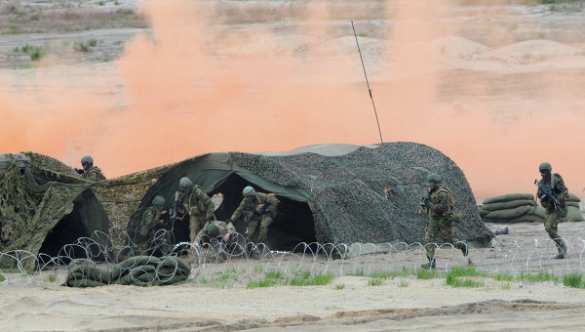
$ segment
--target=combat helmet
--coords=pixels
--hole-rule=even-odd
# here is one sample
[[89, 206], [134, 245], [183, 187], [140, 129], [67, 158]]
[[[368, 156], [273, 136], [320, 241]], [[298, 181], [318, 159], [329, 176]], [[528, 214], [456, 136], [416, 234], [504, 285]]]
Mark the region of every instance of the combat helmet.
[[440, 184], [442, 181], [442, 177], [439, 175], [435, 173], [429, 173], [427, 177], [427, 182], [430, 184]]
[[81, 158], [81, 163], [84, 167], [86, 164], [90, 166], [90, 167], [93, 166], [94, 161], [92, 157], [89, 155], [87, 155]]
[[166, 202], [166, 201], [164, 197], [160, 195], [156, 195], [153, 199], [152, 201], [152, 205], [160, 208], [164, 206]]
[[184, 191], [191, 189], [193, 186], [193, 182], [187, 177], [181, 177], [179, 181], [179, 189], [183, 190]]
[[206, 227], [206, 232], [209, 237], [217, 237], [220, 235], [220, 231], [219, 227], [215, 224], [213, 223], [209, 223]]
[[244, 187], [242, 192], [244, 196], [248, 196], [251, 195], [255, 193], [255, 189], [251, 186], [247, 186], [245, 187]]
[[550, 163], [546, 162], [542, 162], [539, 166], [539, 170], [541, 173], [544, 172], [550, 172], [552, 171], [552, 167]]

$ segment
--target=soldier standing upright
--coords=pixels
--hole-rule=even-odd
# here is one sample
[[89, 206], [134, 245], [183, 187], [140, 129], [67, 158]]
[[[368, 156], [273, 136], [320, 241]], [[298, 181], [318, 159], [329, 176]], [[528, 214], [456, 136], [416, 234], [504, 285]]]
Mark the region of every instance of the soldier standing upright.
[[[462, 241], [456, 240], [453, 233], [453, 223], [459, 220], [454, 214], [455, 201], [454, 196], [446, 186], [442, 182], [442, 178], [436, 174], [431, 174], [426, 178], [429, 184], [428, 195], [424, 197], [422, 206], [429, 218], [425, 231], [425, 247], [428, 263], [422, 265], [423, 268], [432, 269], [436, 267], [435, 249], [437, 245], [448, 243], [452, 244], [456, 248], [460, 249], [465, 257], [468, 258], [468, 245]], [[470, 259], [467, 264], [471, 264]]]
[[172, 219], [177, 220], [185, 220], [189, 216], [189, 226], [190, 240], [194, 242], [201, 229], [209, 222], [215, 220], [215, 206], [208, 195], [201, 190], [199, 186], [193, 184], [191, 180], [186, 177], [182, 177], [179, 181], [179, 187], [175, 194], [174, 209]]
[[106, 179], [102, 172], [100, 168], [94, 165], [94, 161], [92, 157], [88, 155], [89, 156], [84, 156], [81, 160], [82, 169], [75, 169], [80, 175], [84, 178], [91, 181], [101, 181]]
[[233, 224], [242, 221], [247, 224], [246, 235], [249, 241], [259, 243], [264, 243], [267, 241], [268, 229], [275, 219], [278, 211], [279, 200], [274, 193], [262, 193], [256, 192], [252, 186], [246, 186], [243, 190], [243, 198], [238, 208], [235, 210], [230, 219]]
[[544, 162], [539, 165], [539, 170], [541, 175], [541, 179], [538, 183], [538, 187], [537, 196], [542, 206], [546, 210], [544, 225], [545, 229], [549, 236], [555, 243], [559, 253], [553, 258], [558, 259], [564, 259], [567, 253], [567, 247], [565, 242], [558, 233], [558, 225], [567, 215], [566, 199], [568, 198], [568, 190], [561, 175], [557, 173], [552, 174], [552, 166], [549, 162]]

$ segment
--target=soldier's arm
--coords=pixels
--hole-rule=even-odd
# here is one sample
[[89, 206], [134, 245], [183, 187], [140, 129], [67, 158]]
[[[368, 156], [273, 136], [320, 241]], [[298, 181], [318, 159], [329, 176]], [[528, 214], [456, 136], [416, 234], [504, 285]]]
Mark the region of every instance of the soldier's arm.
[[439, 193], [438, 194], [438, 201], [434, 204], [432, 206], [432, 212], [435, 214], [441, 215], [446, 213], [449, 209], [448, 198], [448, 193], [446, 192], [441, 192]]
[[233, 213], [230, 219], [230, 220], [232, 223], [236, 223], [240, 218], [242, 214], [246, 203], [246, 199], [244, 197], [240, 203], [240, 204], [236, 210]]
[[145, 237], [153, 226], [156, 221], [155, 218], [155, 214], [153, 210], [151, 209], [147, 209], [144, 213], [141, 222], [139, 233], [142, 237]]
[[205, 195], [204, 202], [206, 209], [206, 218], [209, 220], [215, 220], [215, 205], [211, 199], [208, 195]]
[[557, 178], [556, 187], [557, 185], [557, 191], [562, 195], [568, 194], [568, 190], [565, 184], [563, 179], [560, 175], [556, 174]]
[[232, 222], [228, 222], [226, 228], [228, 233], [235, 233], [236, 231], [236, 229]]

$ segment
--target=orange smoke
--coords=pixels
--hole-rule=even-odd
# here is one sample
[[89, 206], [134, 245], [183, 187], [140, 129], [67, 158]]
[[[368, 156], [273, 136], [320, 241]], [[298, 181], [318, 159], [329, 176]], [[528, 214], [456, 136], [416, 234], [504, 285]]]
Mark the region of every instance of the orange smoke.
[[[323, 25], [331, 11], [322, 4], [308, 7], [305, 20], [298, 30], [309, 50], [304, 52], [282, 48], [278, 36], [267, 30], [251, 25], [243, 32], [216, 24], [212, 11], [195, 2], [167, 0], [146, 2], [142, 9], [151, 22], [152, 32], [139, 35], [126, 45], [124, 54], [115, 66], [123, 82], [124, 107], [118, 107], [114, 99], [87, 92], [88, 82], [76, 82], [77, 87], [58, 79], [39, 76], [36, 81], [45, 88], [22, 95], [0, 94], [0, 150], [8, 152], [31, 150], [49, 154], [75, 164], [80, 156], [90, 152], [109, 177], [160, 165], [210, 151], [264, 151], [285, 150], [308, 144], [335, 143], [371, 144], [377, 142], [377, 129], [363, 80], [357, 50], [337, 49], [336, 43], [351, 42], [349, 21], [344, 39], [334, 38]], [[462, 77], [445, 73], [443, 60], [430, 43], [436, 38], [457, 33], [463, 28], [457, 20], [448, 24], [439, 18], [451, 15], [446, 1], [422, 1], [398, 0], [386, 2], [387, 15], [392, 22], [383, 57], [386, 65], [378, 74], [369, 66], [385, 141], [410, 140], [434, 146], [453, 158], [465, 171], [477, 195], [483, 196], [515, 191], [531, 191], [538, 163], [546, 159], [565, 177], [570, 188], [577, 193], [584, 184], [580, 169], [585, 163], [585, 155], [579, 151], [585, 140], [579, 133], [585, 128], [582, 113], [568, 112], [585, 104], [561, 84], [567, 78], [554, 72], [533, 77], [554, 82], [545, 86], [545, 94], [514, 100], [462, 97], [455, 92], [442, 92], [447, 87], [467, 85], [462, 91], [490, 96], [494, 83], [479, 72]], [[503, 123], [494, 117], [492, 107], [500, 107], [513, 117], [511, 122]], [[11, 80], [4, 78], [0, 83], [9, 84]], [[358, 33], [363, 25], [357, 21]], [[98, 72], [92, 79], [100, 79]]]

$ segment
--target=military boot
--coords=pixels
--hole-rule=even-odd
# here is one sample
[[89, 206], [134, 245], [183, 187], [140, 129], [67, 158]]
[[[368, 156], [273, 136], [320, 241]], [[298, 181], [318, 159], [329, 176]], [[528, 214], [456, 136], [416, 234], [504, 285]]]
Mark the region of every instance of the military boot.
[[423, 264], [422, 263], [421, 268], [429, 270], [430, 269], [435, 269], [436, 267], [436, 258], [431, 258], [427, 256], [428, 262], [428, 263]]
[[560, 239], [556, 239], [555, 242], [557, 244], [558, 254], [553, 258], [556, 259], [564, 259], [566, 256], [567, 252], [567, 248], [566, 244], [564, 240], [559, 238]]

